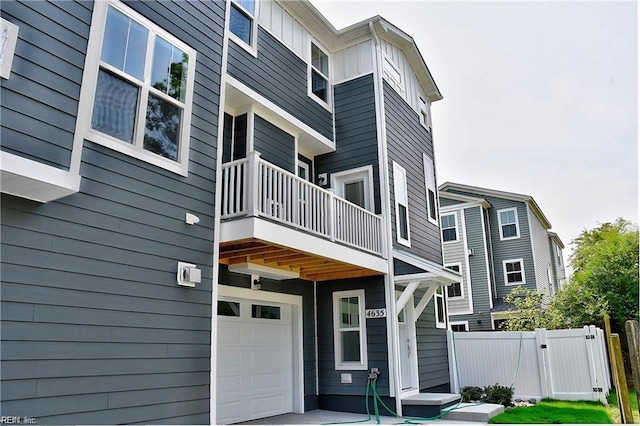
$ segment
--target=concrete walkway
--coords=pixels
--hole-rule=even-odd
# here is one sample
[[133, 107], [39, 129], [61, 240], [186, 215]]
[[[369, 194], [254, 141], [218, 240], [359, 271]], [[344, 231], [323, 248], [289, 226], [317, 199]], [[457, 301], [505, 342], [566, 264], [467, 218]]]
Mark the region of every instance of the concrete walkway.
[[[364, 422], [367, 418], [367, 414], [359, 414], [329, 411], [323, 410], [316, 410], [301, 414], [291, 413], [240, 423], [237, 424], [246, 425], [301, 425], [305, 424], [320, 425], [345, 423], [362, 424], [376, 424], [376, 417], [372, 414], [369, 420]], [[488, 423], [461, 421], [443, 420], [442, 419], [430, 421], [412, 421], [412, 423], [417, 424], [462, 425], [466, 426], [477, 425], [485, 425]], [[380, 419], [381, 424], [403, 424], [405, 419], [386, 416], [381, 416]]]

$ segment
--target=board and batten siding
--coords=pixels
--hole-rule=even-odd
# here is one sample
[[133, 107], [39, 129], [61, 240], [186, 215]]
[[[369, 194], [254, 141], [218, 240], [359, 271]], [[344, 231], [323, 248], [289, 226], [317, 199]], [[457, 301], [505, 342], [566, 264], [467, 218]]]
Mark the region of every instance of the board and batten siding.
[[[389, 161], [388, 166], [390, 173], [389, 181], [391, 196], [391, 223], [394, 247], [407, 251], [437, 263], [442, 263], [440, 227], [430, 222], [427, 216], [428, 209], [427, 205], [425, 176], [423, 160], [423, 154], [426, 153], [429, 158], [433, 159], [433, 146], [430, 133], [420, 122], [419, 116], [389, 84], [384, 81], [384, 92], [387, 139], [387, 146]], [[393, 160], [406, 170], [407, 178], [409, 221], [409, 227], [411, 247], [407, 247], [398, 243], [396, 236], [396, 220], [393, 179]]]
[[[225, 2], [130, 2], [126, 4], [198, 51], [191, 126], [189, 174], [186, 178], [85, 140], [80, 171], [82, 178], [80, 192], [53, 202], [42, 204], [2, 194], [2, 209], [1, 366], [2, 415], [30, 415], [42, 424], [168, 423], [201, 424], [210, 422], [210, 344], [215, 172], [218, 125], [221, 59]], [[24, 67], [42, 68], [40, 85], [58, 85], [62, 74], [79, 82], [84, 62], [92, 4], [88, 2], [10, 2], [2, 3], [2, 16], [20, 25], [20, 51]], [[5, 98], [5, 83], [13, 86], [12, 79], [3, 82], [3, 105], [50, 122], [56, 122], [51, 105], [56, 99], [32, 101], [31, 96], [46, 96], [47, 91], [14, 92]], [[193, 262], [202, 272], [202, 282], [194, 288], [179, 287], [176, 282], [177, 261]], [[29, 148], [34, 158], [50, 149], [41, 141]], [[199, 216], [200, 223], [193, 226], [184, 223], [186, 211]], [[73, 131], [76, 119], [70, 125], [61, 120], [57, 125]], [[64, 93], [76, 100], [79, 86]], [[66, 73], [70, 59], [79, 70]], [[46, 140], [60, 141], [53, 129]], [[45, 44], [52, 53], [45, 53], [35, 46]], [[44, 37], [54, 33], [55, 42]], [[8, 124], [3, 115], [2, 132]]]
[[252, 89], [312, 128], [328, 139], [333, 140], [333, 118], [331, 112], [310, 97], [308, 90], [307, 64], [268, 32], [258, 26], [257, 57], [253, 56], [234, 41], [229, 40], [229, 47], [227, 69], [228, 74]]
[[334, 98], [336, 125], [336, 152], [315, 156], [315, 174], [328, 173], [328, 182], [331, 183], [331, 174], [365, 166], [372, 166], [373, 170], [374, 205], [376, 215], [381, 213], [380, 197], [378, 147], [373, 75], [366, 76], [334, 86]]
[[[280, 281], [261, 277], [262, 286], [261, 291], [267, 291], [302, 296], [303, 332], [303, 350], [305, 411], [309, 411], [317, 408], [316, 381], [316, 362], [315, 311], [314, 286], [312, 282], [296, 279]], [[229, 272], [227, 265], [220, 265], [219, 284], [244, 288], [251, 288], [251, 276]]]
[[295, 166], [296, 162], [295, 151], [295, 137], [293, 136], [256, 114], [254, 117], [254, 142], [253, 140], [254, 151], [260, 152], [262, 159], [290, 172], [295, 173]]

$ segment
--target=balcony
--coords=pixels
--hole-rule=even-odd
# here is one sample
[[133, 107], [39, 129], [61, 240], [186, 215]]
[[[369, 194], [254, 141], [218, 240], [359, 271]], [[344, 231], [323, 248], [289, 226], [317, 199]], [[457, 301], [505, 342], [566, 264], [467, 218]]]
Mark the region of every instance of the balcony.
[[251, 152], [247, 158], [224, 164], [222, 168], [222, 213], [220, 262], [231, 266], [241, 264], [259, 265], [261, 269], [270, 268], [295, 274], [302, 278], [316, 281], [383, 274], [388, 270], [382, 243], [382, 218], [370, 212], [260, 158], [259, 152]]

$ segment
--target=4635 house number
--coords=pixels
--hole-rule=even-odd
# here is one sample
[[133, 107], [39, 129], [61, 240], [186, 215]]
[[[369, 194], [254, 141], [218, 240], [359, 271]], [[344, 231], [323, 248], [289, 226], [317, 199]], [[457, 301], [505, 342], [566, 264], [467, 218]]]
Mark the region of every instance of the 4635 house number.
[[386, 310], [385, 308], [382, 308], [378, 309], [366, 309], [365, 312], [365, 316], [367, 319], [372, 318], [385, 318], [386, 316]]

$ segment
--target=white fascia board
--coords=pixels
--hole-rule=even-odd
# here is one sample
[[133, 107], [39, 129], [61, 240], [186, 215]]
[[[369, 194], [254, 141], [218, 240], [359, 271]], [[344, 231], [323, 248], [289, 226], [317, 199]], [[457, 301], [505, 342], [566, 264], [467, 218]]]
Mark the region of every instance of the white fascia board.
[[81, 179], [80, 175], [63, 170], [29, 159], [5, 152], [0, 152], [0, 179], [2, 192], [23, 198], [43, 203], [53, 201], [79, 192]]
[[348, 259], [347, 263], [372, 270], [384, 274], [388, 273], [387, 260], [337, 243], [256, 217], [249, 217], [221, 223], [221, 234], [220, 241], [225, 242], [249, 239], [253, 238], [273, 243], [278, 245], [342, 262]]
[[477, 205], [479, 204], [486, 208], [490, 208], [491, 204], [484, 198], [474, 197], [453, 193], [446, 192], [439, 189], [439, 197], [452, 200], [459, 201], [465, 204], [472, 205]]
[[412, 274], [399, 276], [395, 276], [394, 280], [401, 277], [409, 277], [412, 275], [425, 275], [430, 274], [437, 278], [436, 279], [442, 283], [438, 285], [448, 285], [455, 282], [459, 282], [461, 278], [461, 275], [450, 270], [439, 264], [403, 251], [393, 250], [393, 257], [399, 260], [426, 271], [422, 274]]

